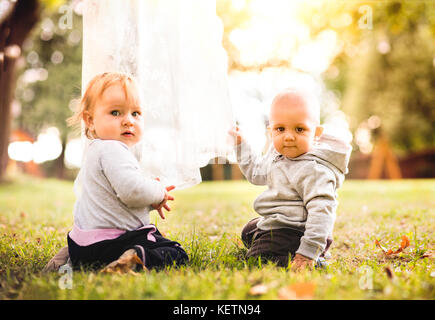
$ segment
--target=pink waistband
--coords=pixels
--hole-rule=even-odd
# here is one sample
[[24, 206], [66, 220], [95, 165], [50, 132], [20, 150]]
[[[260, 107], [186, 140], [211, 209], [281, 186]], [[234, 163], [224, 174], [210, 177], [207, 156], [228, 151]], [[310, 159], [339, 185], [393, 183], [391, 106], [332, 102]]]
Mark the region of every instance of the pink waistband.
[[[86, 246], [102, 241], [107, 240], [111, 240], [117, 238], [128, 231], [124, 230], [116, 229], [93, 229], [85, 230], [81, 229], [74, 224], [72, 229], [69, 233], [69, 237], [76, 243], [80, 246]], [[156, 229], [155, 225], [151, 225], [146, 225], [139, 228], [136, 230], [146, 229], [146, 228], [150, 229], [147, 235], [147, 240], [155, 242], [156, 240], [153, 234], [157, 229]]]

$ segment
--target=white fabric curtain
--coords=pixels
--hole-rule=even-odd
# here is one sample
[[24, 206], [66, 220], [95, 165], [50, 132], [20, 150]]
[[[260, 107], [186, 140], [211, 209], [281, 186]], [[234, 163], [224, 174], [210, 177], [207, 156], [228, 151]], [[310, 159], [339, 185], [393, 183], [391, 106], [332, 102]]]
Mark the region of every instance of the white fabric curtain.
[[138, 81], [144, 107], [145, 129], [143, 140], [136, 150], [146, 174], [152, 177], [159, 177], [165, 185], [174, 184], [178, 188], [190, 187], [201, 181], [199, 168], [206, 165], [211, 158], [232, 156], [231, 142], [227, 133], [234, 123], [227, 83], [227, 55], [221, 44], [223, 28], [220, 20], [216, 15], [216, 7], [215, 0], [85, 0], [83, 15], [83, 39], [82, 86], [83, 90], [94, 75], [108, 71], [124, 72], [133, 75]]

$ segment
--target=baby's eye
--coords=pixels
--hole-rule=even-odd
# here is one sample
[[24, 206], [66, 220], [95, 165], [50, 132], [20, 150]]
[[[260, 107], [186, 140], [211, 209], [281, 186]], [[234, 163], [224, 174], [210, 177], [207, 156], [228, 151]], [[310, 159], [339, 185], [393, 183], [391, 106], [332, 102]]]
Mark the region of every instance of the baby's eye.
[[134, 111], [132, 114], [133, 117], [137, 117], [141, 115], [142, 114], [138, 111]]
[[111, 114], [114, 116], [119, 116], [120, 114], [120, 112], [116, 110], [112, 110], [114, 111], [111, 111]]
[[279, 132], [282, 132], [286, 129], [283, 127], [278, 127], [275, 129]]
[[297, 127], [296, 130], [297, 133], [301, 133], [304, 132], [305, 129], [300, 127]]

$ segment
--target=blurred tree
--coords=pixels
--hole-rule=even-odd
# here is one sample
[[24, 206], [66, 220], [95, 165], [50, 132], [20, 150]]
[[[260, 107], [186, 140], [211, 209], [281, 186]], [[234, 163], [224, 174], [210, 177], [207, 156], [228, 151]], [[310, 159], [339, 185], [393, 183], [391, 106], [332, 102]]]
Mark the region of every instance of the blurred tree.
[[[67, 13], [58, 11], [59, 3], [54, 10], [42, 10], [39, 22], [28, 37], [23, 49], [23, 55], [26, 59], [17, 82], [16, 97], [21, 107], [20, 115], [14, 120], [14, 125], [31, 133], [36, 136], [42, 130], [47, 127], [54, 126], [59, 129], [63, 146], [63, 151], [60, 157], [54, 161], [50, 161], [43, 164], [47, 174], [54, 174], [58, 177], [64, 177], [64, 152], [70, 130], [66, 125], [65, 120], [73, 114], [71, 110], [74, 105], [74, 99], [79, 98], [81, 89], [82, 30], [82, 19], [79, 10], [72, 10], [73, 23], [69, 28], [65, 28], [59, 23]], [[247, 7], [235, 9], [230, 0], [216, 0], [216, 10], [223, 22], [224, 31], [223, 42], [226, 50], [230, 52], [228, 66], [234, 65], [234, 57], [237, 53], [228, 38], [228, 34], [235, 28], [241, 26], [248, 20]], [[80, 1], [70, 1], [69, 6], [73, 9], [80, 4]]]
[[[304, 2], [300, 17], [308, 25], [313, 36], [327, 29], [334, 29], [338, 36], [340, 50], [329, 69], [323, 75], [328, 87], [341, 93], [344, 111], [350, 116], [350, 125], [354, 131], [371, 116], [376, 115], [381, 119], [382, 127], [396, 148], [403, 150], [415, 150], [434, 147], [433, 133], [435, 92], [433, 88], [435, 84], [434, 64], [435, 6], [431, 1], [325, 1]], [[17, 83], [16, 95], [21, 105], [21, 114], [17, 119], [16, 124], [36, 134], [46, 126], [59, 127], [64, 145], [68, 132], [64, 121], [71, 113], [69, 106], [71, 99], [80, 96], [81, 62], [81, 16], [74, 13], [72, 28], [59, 28], [59, 22], [64, 14], [57, 11], [63, 0], [41, 0], [43, 10], [35, 9], [40, 22], [23, 46], [23, 39], [19, 45], [26, 57], [22, 75]], [[248, 26], [251, 18], [250, 1], [216, 0], [216, 10], [224, 25], [223, 45], [228, 54], [228, 70], [260, 70], [270, 66], [277, 67], [276, 60], [272, 65], [267, 62], [261, 65], [245, 66], [240, 63], [239, 52], [229, 39], [232, 30]], [[6, 109], [2, 109], [0, 130], [9, 131], [10, 106], [13, 88], [6, 89], [2, 89], [2, 100], [6, 100], [3, 92], [10, 92]], [[3, 169], [7, 158], [7, 134], [0, 132], [0, 156]], [[4, 19], [0, 17], [2, 53], [5, 46], [6, 33]], [[41, 79], [28, 81], [31, 72], [39, 74]], [[63, 157], [55, 166], [59, 167], [58, 176], [62, 173]], [[6, 79], [2, 70], [2, 85], [15, 83]], [[290, 59], [281, 61], [277, 65], [290, 66]], [[30, 0], [25, 2], [28, 9], [33, 2], [37, 8], [37, 0]], [[8, 21], [16, 21], [11, 12]], [[19, 21], [31, 22], [31, 18]], [[2, 69], [7, 65], [5, 57]], [[70, 5], [80, 0], [71, 0]], [[23, 1], [17, 0], [16, 7]]]
[[218, 16], [221, 20], [223, 25], [223, 35], [222, 44], [226, 51], [228, 56], [228, 67], [230, 70], [244, 68], [244, 66], [241, 66], [238, 62], [238, 57], [239, 53], [238, 50], [230, 40], [229, 36], [233, 30], [239, 28], [243, 28], [249, 22], [251, 17], [249, 10], [249, 0], [245, 2], [241, 2], [242, 6], [240, 7], [234, 7], [234, 1], [230, 0], [216, 0], [216, 12]]
[[[369, 2], [336, 2], [326, 1], [323, 7], [310, 8], [306, 17], [311, 19], [322, 12], [324, 19], [311, 24], [311, 30], [314, 34], [328, 28], [336, 31], [342, 42], [342, 50], [329, 69], [338, 70], [332, 78], [328, 72], [323, 75], [329, 87], [339, 90], [342, 95], [343, 109], [350, 118], [353, 132], [362, 124], [366, 125], [371, 116], [379, 117], [382, 128], [397, 151], [402, 153], [434, 148], [435, 100], [435, 21], [435, 3], [431, 1], [391, 1]], [[342, 20], [344, 15], [351, 17], [351, 23], [339, 25], [338, 21]]]
[[[47, 162], [42, 165], [49, 175], [55, 175], [59, 178], [63, 178], [65, 173], [64, 158], [64, 153], [70, 130], [66, 123], [66, 119], [71, 116], [75, 99], [80, 98], [81, 88], [82, 35], [82, 18], [79, 10], [74, 11], [74, 3], [70, 3], [69, 7], [64, 8], [70, 11], [53, 11], [47, 10], [42, 12], [40, 21], [29, 37], [24, 46], [24, 54], [26, 58], [26, 64], [22, 74], [18, 77], [16, 95], [21, 105], [21, 112], [15, 121], [15, 125], [36, 135], [45, 128], [54, 126], [59, 129], [62, 146], [62, 154], [54, 161]], [[67, 24], [62, 19], [67, 17], [72, 20]], [[33, 73], [37, 76], [32, 77]]]
[[63, 1], [59, 0], [19, 0], [13, 1], [5, 0], [1, 0], [2, 10], [0, 16], [0, 112], [2, 116], [0, 119], [0, 180], [2, 180], [8, 161], [8, 148], [11, 124], [11, 106], [14, 96], [17, 62], [20, 58], [23, 44], [26, 38], [39, 19], [41, 11], [41, 1], [46, 8], [53, 8], [59, 5]]
[[3, 1], [3, 7], [7, 7], [7, 10], [2, 12], [0, 19], [0, 115], [0, 181], [6, 169], [8, 161], [8, 148], [10, 132], [11, 110], [11, 103], [13, 99], [13, 93], [15, 81], [15, 76], [16, 62], [21, 54], [21, 48], [24, 40], [37, 21], [39, 16], [39, 6], [37, 0], [30, 0], [26, 1], [23, 0], [15, 2]]
[[[305, 2], [300, 6], [298, 15], [302, 22], [309, 27], [312, 40], [324, 30], [334, 30], [338, 37], [338, 52], [329, 69], [322, 76], [328, 88], [338, 93], [342, 101], [342, 109], [349, 117], [351, 129], [354, 133], [361, 124], [369, 127], [366, 121], [374, 115], [379, 120], [384, 132], [392, 142], [396, 151], [405, 153], [434, 147], [435, 97], [435, 44], [435, 1], [367, 1], [324, 0], [320, 1]], [[261, 64], [246, 66], [240, 62], [238, 49], [229, 41], [229, 35], [233, 29], [249, 26], [251, 17], [249, 8], [251, 1], [239, 1], [245, 5], [235, 10], [231, 1], [218, 0], [219, 15], [224, 23], [225, 30], [223, 44], [229, 56], [229, 70], [258, 71], [268, 67], [291, 67], [291, 53], [288, 58], [280, 61], [267, 61]]]

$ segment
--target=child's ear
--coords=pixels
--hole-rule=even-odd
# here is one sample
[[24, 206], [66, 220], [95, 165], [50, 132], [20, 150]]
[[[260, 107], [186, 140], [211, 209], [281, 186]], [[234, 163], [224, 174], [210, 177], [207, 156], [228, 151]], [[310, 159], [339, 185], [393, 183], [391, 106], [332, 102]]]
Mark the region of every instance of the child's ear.
[[316, 139], [320, 138], [321, 134], [322, 135], [324, 128], [321, 126], [317, 126], [316, 129], [315, 134], [315, 138], [318, 138]]
[[272, 131], [269, 125], [266, 127], [266, 128], [268, 136], [271, 138], [272, 138]]
[[93, 131], [94, 124], [93, 123], [93, 118], [89, 111], [84, 111], [83, 114], [83, 119], [87, 128], [91, 131]]

